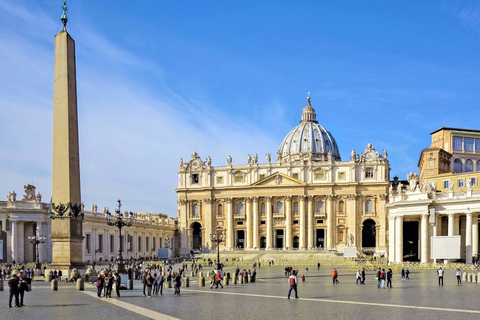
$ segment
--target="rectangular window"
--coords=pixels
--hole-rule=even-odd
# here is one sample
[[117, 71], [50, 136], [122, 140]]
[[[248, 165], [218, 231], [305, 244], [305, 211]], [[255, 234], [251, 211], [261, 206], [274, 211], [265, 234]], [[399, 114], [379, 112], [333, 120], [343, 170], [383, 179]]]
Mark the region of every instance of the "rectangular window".
[[443, 183], [443, 189], [448, 189], [449, 185], [449, 181], [448, 180], [444, 180]]
[[261, 214], [264, 215], [265, 215], [265, 205], [262, 205], [261, 208]]
[[480, 152], [480, 138], [476, 138], [475, 141], [475, 150], [476, 152]]
[[477, 186], [477, 178], [475, 177], [471, 177], [471, 186]]
[[129, 251], [132, 252], [133, 252], [133, 236], [129, 236]]
[[298, 214], [298, 205], [296, 202], [294, 205], [294, 214]]
[[99, 253], [103, 253], [103, 234], [99, 234], [101, 235], [98, 235], [98, 243], [99, 243], [98, 247], [98, 251]]
[[138, 252], [142, 251], [142, 241], [141, 237], [138, 237]]
[[192, 183], [193, 184], [198, 184], [199, 182], [199, 174], [193, 174], [191, 175]]
[[324, 180], [324, 172], [318, 172], [316, 173], [315, 174], [315, 180]]
[[157, 238], [153, 237], [152, 244], [152, 249], [155, 250], [156, 248], [156, 239]]
[[298, 173], [294, 173], [293, 176], [294, 179], [298, 179]]
[[430, 167], [434, 167], [435, 165], [434, 161], [429, 161], [429, 165]]
[[149, 251], [150, 247], [149, 249], [149, 237], [146, 237], [146, 251]]
[[91, 236], [90, 234], [86, 234], [86, 242], [85, 253], [88, 254], [91, 252]]
[[457, 187], [461, 188], [465, 186], [465, 179], [463, 178], [459, 178], [457, 181]]
[[243, 182], [243, 176], [242, 175], [239, 175], [235, 176], [235, 182]]
[[466, 137], [464, 139], [464, 150], [467, 151], [473, 151], [474, 149], [474, 138], [470, 138]]
[[243, 225], [243, 221], [239, 221], [238, 220], [237, 225]]
[[366, 168], [365, 174], [365, 178], [367, 179], [370, 178], [374, 178], [374, 175], [373, 168]]
[[217, 184], [222, 184], [223, 182], [223, 177], [222, 176], [218, 176], [216, 179]]
[[295, 220], [294, 219], [293, 224], [299, 224], [299, 220]]
[[261, 221], [260, 223], [261, 225], [265, 225], [266, 223], [266, 221]]
[[463, 150], [463, 137], [459, 137], [455, 136], [453, 138], [453, 150]]
[[340, 180], [344, 180], [345, 178], [345, 172], [338, 172], [338, 179]]
[[317, 220], [317, 224], [323, 224], [324, 221], [322, 220]]
[[115, 243], [114, 245], [114, 235], [110, 235], [110, 253], [114, 253], [115, 249], [114, 248]]

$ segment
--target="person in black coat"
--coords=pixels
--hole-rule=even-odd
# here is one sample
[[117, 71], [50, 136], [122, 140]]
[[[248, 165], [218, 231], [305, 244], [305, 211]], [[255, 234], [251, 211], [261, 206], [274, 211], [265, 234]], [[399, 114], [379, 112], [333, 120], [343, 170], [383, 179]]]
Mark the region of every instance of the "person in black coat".
[[117, 297], [120, 297], [120, 293], [121, 279], [120, 275], [117, 273], [115, 273], [115, 277], [116, 291]]
[[9, 305], [10, 309], [12, 306], [12, 299], [14, 295], [15, 297], [15, 307], [21, 307], [20, 303], [19, 302], [19, 290], [18, 292], [19, 281], [17, 277], [18, 276], [14, 274], [8, 282], [9, 290]]

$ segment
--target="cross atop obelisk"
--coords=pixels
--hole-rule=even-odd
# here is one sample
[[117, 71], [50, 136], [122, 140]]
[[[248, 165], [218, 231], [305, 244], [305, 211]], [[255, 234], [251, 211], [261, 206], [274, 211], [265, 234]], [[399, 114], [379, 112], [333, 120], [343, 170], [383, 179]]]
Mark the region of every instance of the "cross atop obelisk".
[[65, 269], [82, 265], [83, 221], [83, 214], [81, 210], [81, 199], [80, 178], [77, 103], [76, 76], [75, 51], [75, 43], [66, 30], [67, 18], [66, 14], [67, 8], [64, 0], [62, 19], [63, 25], [63, 30], [55, 36], [54, 80], [53, 145], [52, 196], [50, 214], [52, 221], [51, 229], [52, 251], [52, 266]]

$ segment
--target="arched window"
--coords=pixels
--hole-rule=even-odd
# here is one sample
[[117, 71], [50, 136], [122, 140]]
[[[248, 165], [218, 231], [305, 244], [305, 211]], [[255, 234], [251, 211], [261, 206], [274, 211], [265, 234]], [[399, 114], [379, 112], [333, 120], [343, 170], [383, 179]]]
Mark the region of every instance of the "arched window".
[[324, 210], [323, 201], [318, 201], [317, 204], [317, 211], [315, 212], [319, 212], [322, 213]]
[[278, 201], [276, 204], [276, 213], [282, 213], [282, 202]]
[[369, 213], [373, 212], [373, 201], [371, 200], [367, 200], [366, 203], [366, 212]]
[[219, 204], [217, 210], [217, 215], [219, 216], [223, 216], [223, 208], [222, 204]]
[[293, 206], [293, 210], [294, 214], [298, 214], [298, 202], [294, 202]]
[[473, 170], [473, 161], [471, 159], [467, 159], [465, 163], [465, 172], [472, 172]]
[[243, 215], [243, 203], [239, 203], [237, 206], [237, 214], [239, 215]]
[[[476, 171], [480, 171], [480, 160], [477, 160], [476, 165]], [[480, 142], [479, 143], [480, 145]]]
[[262, 203], [260, 209], [261, 207], [261, 215], [265, 215], [266, 214], [265, 209], [265, 205], [266, 204]]
[[193, 209], [193, 215], [194, 217], [198, 217], [199, 215], [199, 208], [198, 204], [194, 204]]
[[456, 173], [462, 172], [462, 163], [461, 159], [457, 158], [454, 161], [454, 166], [453, 171]]
[[339, 211], [340, 213], [344, 213], [344, 201], [340, 201], [339, 204]]

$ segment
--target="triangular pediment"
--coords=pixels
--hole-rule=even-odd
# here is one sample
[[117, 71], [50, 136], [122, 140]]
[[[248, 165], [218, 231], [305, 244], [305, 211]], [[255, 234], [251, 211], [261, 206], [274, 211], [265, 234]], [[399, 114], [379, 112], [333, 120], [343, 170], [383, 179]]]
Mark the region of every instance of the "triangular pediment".
[[263, 186], [261, 187], [268, 186], [274, 187], [277, 186], [304, 186], [307, 184], [306, 183], [279, 172], [276, 172], [252, 184], [251, 186]]

